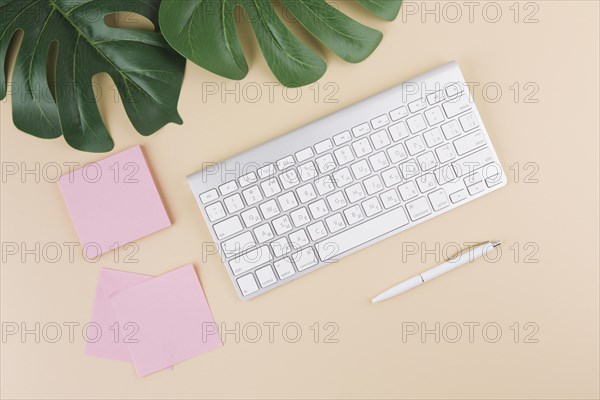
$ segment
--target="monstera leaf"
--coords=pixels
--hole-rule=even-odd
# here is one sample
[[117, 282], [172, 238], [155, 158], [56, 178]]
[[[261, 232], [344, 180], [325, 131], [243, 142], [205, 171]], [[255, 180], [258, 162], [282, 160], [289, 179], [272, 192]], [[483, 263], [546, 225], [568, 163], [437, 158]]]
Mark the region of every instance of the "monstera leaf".
[[[5, 65], [7, 50], [17, 31], [23, 31], [23, 39], [16, 60], [11, 87], [13, 95], [13, 121], [19, 129], [41, 138], [54, 138], [63, 135], [70, 146], [81, 150], [99, 152], [110, 151], [113, 147], [113, 142], [100, 116], [92, 83], [93, 76], [103, 72], [108, 73], [116, 85], [127, 113], [135, 128], [143, 135], [150, 135], [169, 122], [182, 123], [177, 107], [184, 72], [185, 60], [170, 48], [158, 30], [150, 31], [109, 27], [105, 22], [105, 16], [119, 12], [134, 13], [147, 17], [158, 28], [158, 10], [161, 0], [0, 0], [0, 98], [5, 98], [7, 91]], [[54, 84], [49, 86], [48, 71], [55, 71]], [[56, 49], [56, 57], [49, 57], [52, 48]]]
[[[173, 48], [190, 60], [213, 73], [232, 79], [241, 79], [247, 75], [248, 68], [235, 27], [235, 8], [241, 5], [251, 24], [263, 54], [271, 70], [281, 83], [289, 87], [303, 86], [317, 80], [325, 73], [326, 63], [291, 33], [278, 16], [271, 0], [162, 0], [160, 12], [160, 21], [164, 36]], [[323, 0], [279, 0], [279, 4], [286, 8], [305, 29], [343, 59], [349, 62], [360, 62], [369, 56], [381, 42], [382, 34], [353, 20]], [[402, 0], [355, 0], [362, 6], [383, 19], [392, 20], [398, 15]]]

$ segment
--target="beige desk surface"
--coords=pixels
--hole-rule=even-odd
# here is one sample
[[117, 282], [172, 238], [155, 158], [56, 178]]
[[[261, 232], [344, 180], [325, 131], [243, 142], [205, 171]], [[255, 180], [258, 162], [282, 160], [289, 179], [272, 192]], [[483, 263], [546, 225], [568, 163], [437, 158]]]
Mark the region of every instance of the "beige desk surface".
[[[252, 73], [239, 85], [240, 101], [228, 94], [224, 102], [217, 96], [202, 97], [203, 83], [235, 89], [236, 85], [189, 64], [179, 106], [185, 125], [171, 125], [147, 139], [135, 133], [122, 108], [110, 95], [103, 96], [100, 106], [116, 143], [115, 152], [141, 143], [174, 224], [170, 228], [139, 241], [139, 251], [108, 254], [95, 263], [84, 261], [79, 247], [71, 261], [65, 243], [78, 241], [55, 183], [53, 163], [97, 161], [104, 156], [73, 151], [61, 139], [45, 141], [23, 134], [12, 126], [10, 99], [1, 104], [1, 154], [3, 169], [14, 163], [32, 170], [38, 163], [42, 176], [7, 176], [2, 183], [2, 242], [41, 248], [41, 260], [4, 254], [1, 276], [2, 322], [26, 323], [29, 328], [54, 322], [65, 328], [57, 344], [42, 338], [10, 336], [2, 342], [1, 395], [10, 398], [599, 398], [599, 373], [599, 6], [597, 1], [539, 1], [520, 5], [516, 23], [513, 2], [477, 3], [469, 23], [469, 8], [459, 1], [463, 19], [453, 24], [454, 10], [439, 2], [440, 22], [434, 14], [424, 14], [422, 2], [406, 2], [403, 15], [394, 23], [384, 23], [343, 2], [338, 2], [350, 14], [386, 32], [382, 46], [364, 63], [350, 66], [323, 50], [330, 69], [316, 87], [303, 89], [296, 104], [285, 100], [299, 94], [276, 87], [271, 103], [265, 82], [274, 82], [253, 41], [246, 41]], [[458, 61], [468, 81], [474, 82], [474, 97], [510, 179], [508, 187], [249, 302], [239, 302], [218, 257], [203, 255], [201, 244], [211, 239], [183, 177], [209, 162], [222, 160], [453, 59]], [[229, 330], [224, 347], [143, 379], [136, 379], [132, 365], [84, 356], [81, 327], [88, 322], [100, 266], [158, 275], [187, 263], [195, 264], [216, 320]], [[432, 265], [451, 244], [479, 241], [490, 238], [504, 240], [502, 257], [496, 263], [478, 262], [386, 303], [371, 305], [368, 300], [379, 291]], [[55, 263], [42, 249], [57, 243], [64, 253]], [[440, 336], [407, 335], [410, 328], [435, 330], [438, 323]], [[295, 344], [293, 327], [283, 335], [284, 324], [299, 324], [303, 333]], [[65, 323], [78, 322], [71, 344]], [[110, 93], [111, 81], [100, 79], [104, 93]], [[254, 344], [256, 323], [262, 327], [262, 337]], [[495, 18], [496, 5], [503, 12], [498, 23], [487, 22]], [[267, 324], [277, 322], [271, 344]], [[263, 89], [263, 96], [252, 104], [257, 86]], [[538, 22], [523, 23], [528, 15]], [[456, 339], [457, 325], [463, 335]]]

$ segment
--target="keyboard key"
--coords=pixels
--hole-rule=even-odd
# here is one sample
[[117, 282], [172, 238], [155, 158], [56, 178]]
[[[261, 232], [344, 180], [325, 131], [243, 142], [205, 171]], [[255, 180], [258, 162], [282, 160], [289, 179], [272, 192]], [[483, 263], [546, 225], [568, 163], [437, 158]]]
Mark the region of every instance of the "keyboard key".
[[439, 147], [435, 150], [437, 156], [441, 164], [442, 163], [443, 164], [455, 158], [456, 156], [453, 146], [451, 144], [447, 143]]
[[370, 240], [374, 239], [408, 224], [409, 221], [403, 208], [398, 206], [398, 208], [377, 216], [363, 223], [349, 229], [336, 235], [328, 237], [321, 242], [316, 244], [316, 250], [321, 260], [326, 261], [333, 259], [337, 256], [364, 244]]
[[236, 276], [253, 269], [268, 262], [272, 260], [272, 256], [267, 245], [265, 245], [260, 247], [253, 249], [248, 252], [241, 255], [229, 261], [229, 264], [232, 271]]
[[292, 192], [289, 192], [283, 195], [282, 195], [277, 198], [282, 211], [284, 212], [296, 207], [298, 203], [295, 196]]
[[378, 171], [388, 167], [390, 165], [388, 160], [384, 152], [380, 152], [368, 158], [373, 171]]
[[275, 200], [268, 200], [270, 201], [264, 203], [260, 205], [260, 209], [263, 215], [264, 219], [269, 219], [279, 214], [280, 213], [279, 209]]
[[396, 121], [408, 116], [408, 111], [405, 106], [398, 108], [390, 112], [391, 119], [394, 121]]
[[200, 199], [202, 203], [206, 204], [211, 202], [215, 200], [219, 197], [217, 191], [213, 189], [201, 194], [200, 195]]
[[467, 186], [483, 181], [483, 175], [481, 170], [477, 170], [472, 173], [468, 174], [463, 180], [464, 184]]
[[348, 163], [351, 162], [355, 159], [353, 154], [352, 151], [349, 146], [346, 146], [334, 151], [334, 154], [337, 161], [340, 166]]
[[399, 192], [401, 196], [404, 201], [407, 201], [417, 196], [418, 194], [417, 188], [415, 182], [411, 181], [403, 184], [398, 187]]
[[319, 169], [319, 171], [323, 174], [328, 172], [336, 168], [337, 166], [331, 154], [327, 154], [321, 157], [320, 157], [315, 160]]
[[388, 209], [394, 207], [400, 203], [401, 202], [399, 197], [398, 194], [395, 189], [390, 189], [380, 195], [383, 205], [384, 208]]
[[410, 160], [400, 165], [399, 164], [399, 169], [402, 174], [403, 178], [407, 180], [419, 174], [420, 172], [420, 168], [417, 162], [413, 159]]
[[247, 189], [242, 192], [243, 195], [248, 205], [252, 205], [257, 203], [263, 200], [263, 197], [257, 185], [252, 187]]
[[238, 185], [235, 181], [231, 181], [219, 186], [219, 190], [223, 196], [233, 192], [238, 189]]
[[426, 147], [425, 143], [422, 136], [418, 135], [420, 136], [417, 136], [407, 140], [406, 143], [407, 149], [410, 155], [415, 155], [425, 151]]
[[304, 207], [294, 211], [290, 214], [295, 227], [299, 227], [304, 225], [310, 222], [310, 218], [306, 209]]
[[221, 244], [223, 250], [226, 257], [231, 257], [235, 255], [250, 249], [256, 246], [256, 243], [253, 238], [251, 232], [246, 232], [226, 241]]
[[269, 165], [264, 166], [257, 170], [258, 176], [262, 179], [272, 176], [276, 173], [275, 165], [273, 164], [267, 164]]
[[313, 157], [314, 155], [313, 149], [309, 147], [296, 153], [295, 155], [298, 162], [302, 162], [307, 160]]
[[324, 237], [327, 236], [327, 231], [323, 222], [322, 221], [318, 221], [318, 222], [308, 226], [307, 228], [309, 235], [313, 241], [315, 241]]
[[356, 205], [344, 211], [344, 215], [345, 215], [348, 222], [351, 225], [355, 224], [363, 220], [365, 217], [360, 206], [361, 205]]
[[280, 257], [284, 255], [284, 254], [288, 254], [291, 250], [291, 246], [287, 238], [283, 237], [273, 241], [270, 243], [272, 250], [275, 257]]
[[383, 210], [380, 203], [377, 197], [374, 197], [363, 202], [362, 205], [368, 218], [379, 213]]
[[366, 190], [369, 195], [372, 195], [381, 191], [382, 191], [384, 187], [380, 177], [377, 175], [374, 176], [369, 178], [364, 181], [364, 183]]
[[395, 167], [392, 168], [387, 170], [383, 172], [382, 173], [381, 175], [383, 179], [385, 186], [388, 187], [394, 186], [400, 183], [402, 179], [398, 171], [399, 170]]
[[487, 141], [486, 137], [482, 131], [478, 130], [473, 133], [469, 134], [458, 139], [453, 142], [456, 149], [458, 155], [463, 155], [479, 147], [486, 145]]
[[422, 171], [427, 171], [432, 169], [439, 165], [438, 164], [437, 160], [434, 155], [433, 152], [429, 151], [417, 157], [417, 160], [420, 166]]
[[397, 145], [390, 147], [387, 151], [390, 158], [391, 162], [395, 164], [407, 158], [408, 156], [402, 144], [397, 144]]
[[468, 156], [451, 163], [454, 169], [457, 176], [460, 177], [467, 174], [488, 164], [494, 161], [494, 156], [491, 150], [486, 147]]
[[302, 181], [307, 181], [317, 176], [317, 173], [315, 165], [312, 161], [301, 165], [298, 169], [299, 173]]
[[301, 203], [306, 203], [316, 198], [317, 196], [313, 186], [309, 183], [300, 187], [296, 190], [296, 192]]
[[291, 188], [299, 184], [301, 182], [300, 181], [297, 174], [295, 170], [291, 169], [288, 169], [287, 171], [280, 175], [281, 184], [286, 190]]
[[333, 179], [336, 184], [340, 188], [353, 182], [353, 179], [348, 168], [344, 168], [340, 170], [333, 173]]
[[351, 165], [351, 168], [353, 173], [357, 180], [358, 179], [362, 179], [363, 177], [368, 176], [371, 172], [369, 165], [366, 160], [362, 160], [358, 162]]
[[463, 89], [459, 83], [454, 83], [445, 87], [445, 91], [448, 97], [452, 97], [458, 95], [456, 94], [462, 93]]
[[346, 131], [341, 133], [334, 136], [333, 138], [336, 145], [338, 146], [342, 144], [346, 143], [352, 140], [352, 137], [349, 131]]
[[459, 118], [459, 121], [464, 131], [467, 132], [478, 127], [479, 127], [479, 121], [475, 114], [473, 112], [467, 113], [469, 114], [464, 115]]
[[331, 192], [335, 189], [331, 176], [325, 176], [315, 180], [314, 184], [317, 191], [321, 196]]
[[254, 229], [253, 231], [259, 243], [263, 243], [270, 240], [274, 238], [274, 234], [269, 224], [264, 224]]
[[237, 279], [237, 282], [241, 292], [245, 296], [249, 295], [257, 291], [258, 291], [258, 286], [252, 274], [249, 274], [245, 276]]
[[470, 195], [474, 195], [479, 193], [485, 190], [487, 187], [484, 182], [479, 182], [477, 183], [472, 185], [467, 188], [469, 192]]
[[332, 211], [335, 211], [345, 207], [347, 204], [347, 202], [342, 192], [337, 192], [327, 197], [327, 200], [330, 207]]
[[468, 197], [467, 192], [466, 190], [462, 189], [450, 195], [450, 199], [452, 203], [456, 203], [464, 200]]
[[292, 230], [293, 228], [292, 224], [288, 216], [284, 214], [284, 216], [278, 218], [274, 220], [273, 221], [273, 226], [277, 235], [281, 235], [286, 233]]
[[246, 187], [258, 181], [257, 175], [253, 172], [251, 172], [239, 178], [238, 180], [241, 187]]
[[373, 150], [369, 141], [366, 137], [355, 142], [352, 146], [357, 156], [357, 157], [361, 157], [372, 152]]
[[486, 184], [488, 187], [492, 187], [502, 183], [503, 179], [502, 178], [502, 174], [500, 173], [498, 173], [485, 179]]
[[321, 154], [332, 149], [334, 144], [330, 141], [332, 140], [327, 139], [316, 144], [315, 147], [317, 154]]
[[425, 197], [422, 197], [416, 200], [415, 200], [410, 203], [408, 203], [406, 207], [411, 219], [415, 221], [424, 217], [431, 214], [431, 209], [429, 203]]
[[439, 128], [435, 128], [433, 129], [428, 131], [423, 134], [423, 138], [424, 138], [427, 145], [430, 148], [438, 145], [445, 141], [444, 140], [444, 139], [441, 132]]
[[444, 111], [449, 119], [467, 110], [471, 109], [471, 104], [469, 96], [465, 94], [459, 98], [451, 100], [443, 104]]
[[309, 209], [313, 219], [318, 219], [325, 215], [329, 213], [325, 200], [321, 199], [309, 205]]
[[393, 141], [398, 141], [403, 139], [409, 136], [409, 131], [406, 124], [404, 122], [400, 122], [400, 123], [390, 126], [388, 129]]
[[352, 131], [355, 137], [359, 137], [366, 134], [370, 133], [371, 131], [370, 127], [368, 123], [365, 123], [353, 128]]
[[434, 175], [430, 173], [417, 178], [416, 182], [421, 192], [424, 193], [437, 187], [437, 183]]
[[268, 266], [261, 268], [256, 271], [256, 275], [260, 283], [263, 288], [271, 285], [275, 283], [277, 280], [271, 266], [268, 265]]
[[443, 125], [442, 126], [442, 130], [444, 135], [447, 140], [449, 140], [458, 136], [462, 134], [462, 129], [458, 121], [457, 120], [453, 120], [453, 121], [447, 123]]
[[427, 103], [426, 103], [425, 99], [420, 99], [409, 103], [409, 108], [412, 113], [415, 113], [424, 109], [427, 107]]
[[366, 195], [360, 183], [355, 183], [355, 184], [345, 189], [346, 194], [350, 203], [354, 203], [366, 197]]
[[309, 240], [307, 236], [305, 231], [302, 229], [289, 234], [289, 238], [293, 248], [296, 249], [306, 246], [309, 242]]
[[259, 213], [257, 208], [253, 208], [248, 210], [241, 213], [242, 218], [247, 228], [249, 228], [257, 224], [262, 221], [262, 220]]
[[267, 198], [272, 196], [281, 192], [281, 188], [276, 178], [271, 178], [261, 183], [261, 186], [265, 195]]
[[375, 133], [370, 136], [371, 140], [373, 143], [374, 147], [378, 150], [389, 145], [391, 143], [388, 135], [386, 131], [382, 130]]
[[435, 211], [438, 211], [447, 207], [450, 205], [448, 198], [444, 190], [445, 189], [439, 189], [429, 194], [428, 197]]
[[211, 222], [213, 222], [225, 216], [226, 214], [224, 209], [221, 203], [219, 202], [218, 202], [206, 207], [206, 212], [208, 217]]
[[440, 107], [435, 107], [425, 112], [425, 116], [429, 125], [432, 126], [444, 121], [444, 115], [441, 110]]
[[433, 172], [439, 185], [443, 185], [444, 184], [452, 181], [456, 179], [456, 176], [452, 167], [450, 164], [448, 164], [436, 169]]
[[372, 125], [374, 129], [378, 129], [390, 123], [388, 116], [385, 114], [371, 120], [371, 125]]
[[331, 233], [334, 233], [345, 228], [347, 226], [346, 225], [342, 216], [340, 213], [337, 213], [332, 216], [325, 219], [325, 221]]
[[234, 216], [230, 218], [218, 223], [213, 226], [213, 228], [219, 239], [222, 240], [231, 236], [243, 230], [241, 222], [238, 216]]
[[236, 194], [229, 197], [224, 200], [225, 205], [229, 213], [234, 213], [244, 208], [244, 204], [240, 195]]
[[437, 91], [437, 92], [427, 95], [427, 100], [430, 105], [432, 105], [436, 104], [445, 99], [445, 96], [443, 91]]
[[424, 130], [427, 126], [425, 121], [422, 115], [420, 114], [415, 116], [408, 119], [407, 122], [410, 132], [414, 134]]
[[274, 263], [274, 266], [280, 279], [284, 279], [295, 274], [295, 271], [291, 261], [289, 258], [284, 258]]
[[295, 164], [294, 158], [291, 155], [277, 161], [277, 166], [280, 171], [283, 171], [292, 166]]
[[292, 258], [299, 272], [307, 269], [313, 266], [317, 265], [318, 261], [313, 249], [309, 247], [310, 248], [303, 249], [292, 255]]

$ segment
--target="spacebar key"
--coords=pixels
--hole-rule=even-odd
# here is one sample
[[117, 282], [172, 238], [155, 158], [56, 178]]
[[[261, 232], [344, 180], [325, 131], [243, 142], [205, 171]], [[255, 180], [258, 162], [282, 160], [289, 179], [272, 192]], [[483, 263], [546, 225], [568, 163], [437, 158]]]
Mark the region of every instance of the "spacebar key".
[[354, 227], [339, 234], [330, 237], [316, 244], [316, 249], [322, 261], [330, 260], [334, 257], [361, 245], [380, 236], [384, 235], [409, 223], [409, 221], [403, 208], [400, 207]]

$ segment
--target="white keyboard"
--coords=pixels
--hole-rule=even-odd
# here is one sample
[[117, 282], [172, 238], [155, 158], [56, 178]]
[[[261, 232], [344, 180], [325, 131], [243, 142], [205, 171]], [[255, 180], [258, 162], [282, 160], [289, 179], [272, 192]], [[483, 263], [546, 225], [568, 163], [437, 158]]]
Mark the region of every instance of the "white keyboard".
[[218, 246], [228, 273], [240, 298], [249, 299], [295, 279], [340, 258], [495, 190], [506, 184], [506, 178], [457, 64], [452, 62], [437, 69], [216, 165], [211, 166], [187, 178], [214, 240]]

